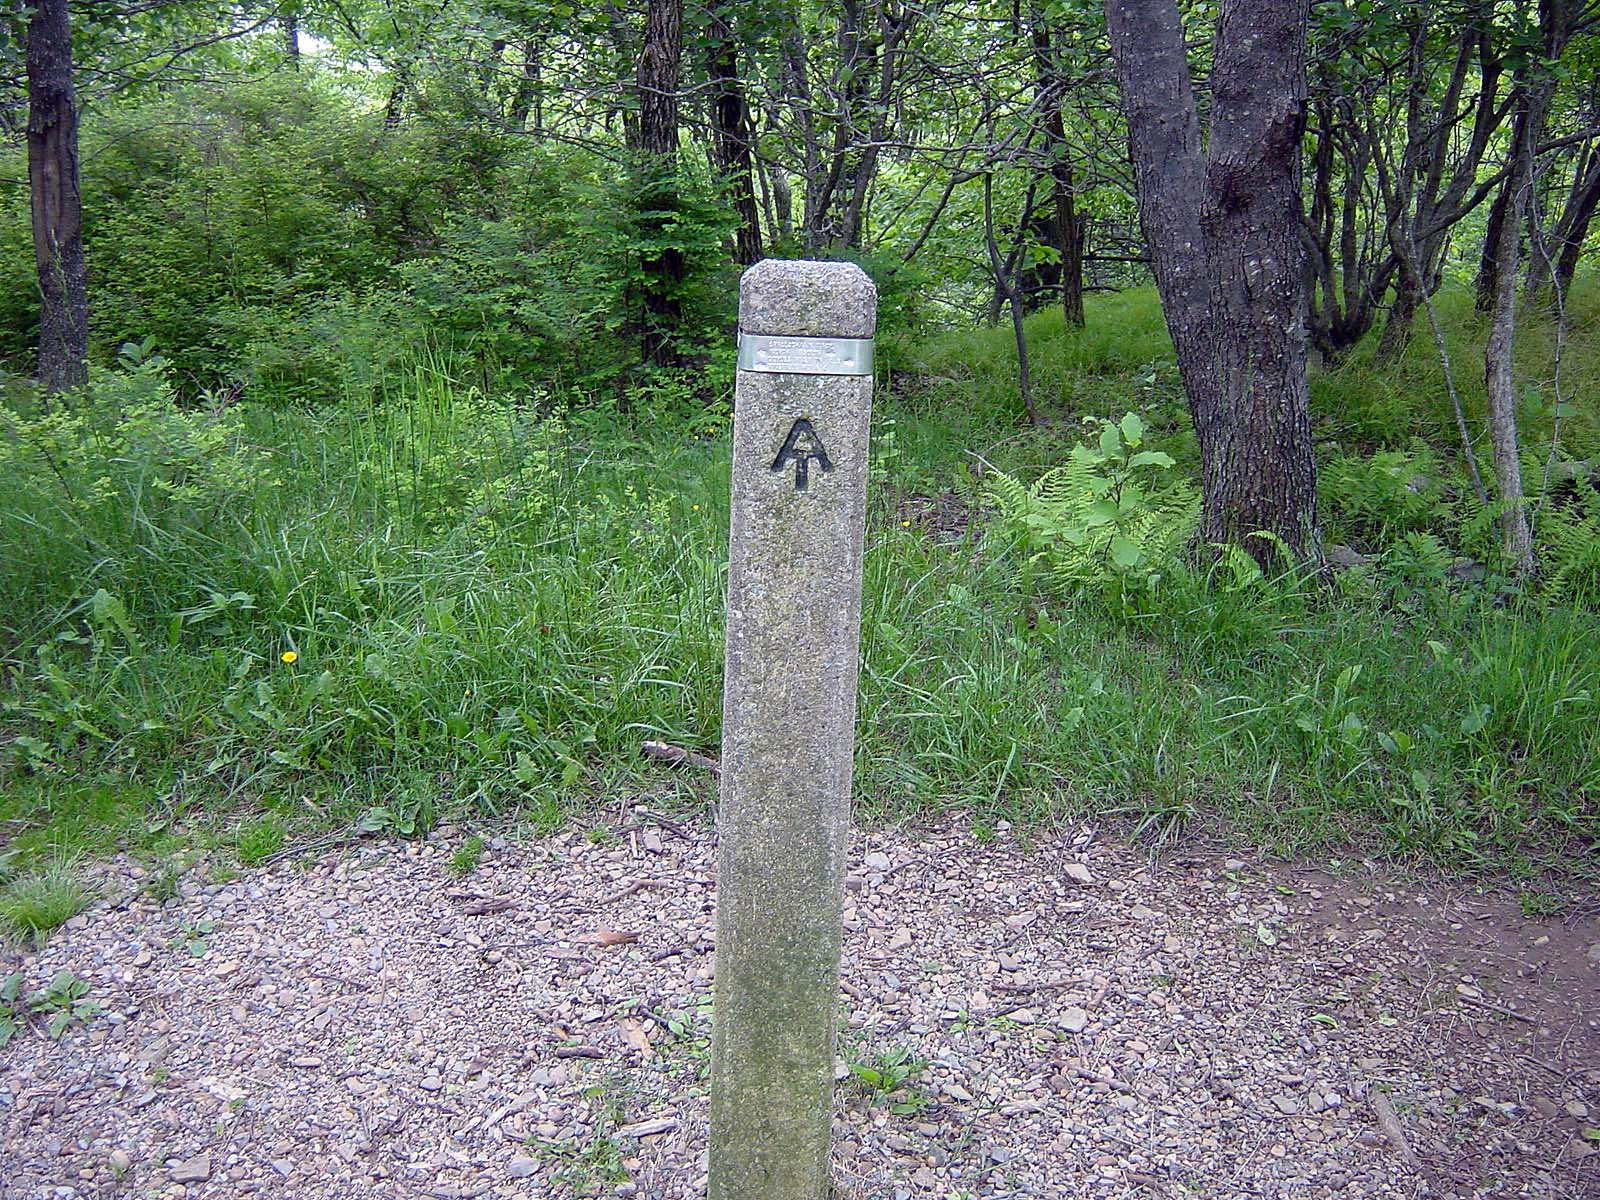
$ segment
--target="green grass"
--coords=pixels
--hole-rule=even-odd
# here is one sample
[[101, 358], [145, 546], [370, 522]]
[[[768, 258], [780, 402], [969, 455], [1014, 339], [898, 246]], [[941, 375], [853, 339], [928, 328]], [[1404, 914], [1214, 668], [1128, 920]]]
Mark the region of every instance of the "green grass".
[[[312, 830], [356, 824], [414, 835], [440, 820], [508, 819], [537, 834], [569, 824], [598, 831], [620, 792], [665, 792], [684, 812], [703, 802], [693, 778], [657, 768], [637, 753], [646, 738], [714, 753], [719, 739], [729, 456], [719, 410], [666, 408], [635, 422], [602, 407], [564, 409], [478, 395], [440, 358], [425, 358], [375, 394], [319, 409], [243, 405], [219, 415], [173, 408], [158, 366], [142, 365], [102, 384], [102, 404], [51, 424], [20, 424], [0, 480], [0, 705], [0, 825], [24, 864], [127, 847], [167, 860], [180, 850], [231, 841], [242, 864], [258, 863]], [[990, 468], [1028, 477], [1063, 460], [1090, 418], [1140, 411], [1148, 438], [1192, 471], [1193, 441], [1154, 297], [1134, 292], [1092, 305], [1088, 331], [1066, 335], [1055, 312], [1029, 321], [1048, 427], [1022, 427], [1006, 330], [961, 333], [895, 352], [894, 392], [878, 397], [864, 600], [856, 806], [866, 821], [957, 814], [974, 828], [1106, 813], [1155, 838], [1201, 824], [1286, 851], [1352, 847], [1471, 868], [1571, 870], [1584, 840], [1597, 836], [1600, 625], [1580, 593], [1519, 595], [1451, 580], [1451, 557], [1493, 544], [1466, 509], [1417, 346], [1395, 369], [1356, 357], [1317, 383], [1324, 459], [1351, 464], [1324, 491], [1330, 527], [1374, 558], [1331, 591], [1281, 579], [1244, 586], [1173, 567], [1162, 590], [1131, 609], [1051, 584], [986, 511]], [[1442, 481], [1419, 510], [1356, 438], [1334, 438], [1330, 404], [1355, 414], [1364, 401]], [[1600, 356], [1584, 314], [1569, 354], [1575, 380]], [[1456, 306], [1451, 334], [1471, 347], [1472, 319]], [[1543, 332], [1526, 338], [1535, 371]]]
[[478, 867], [486, 845], [481, 837], [473, 835], [456, 848], [451, 857], [449, 867], [450, 873], [458, 878], [463, 878], [471, 874]]
[[42, 944], [49, 934], [85, 909], [92, 900], [92, 895], [79, 876], [74, 861], [59, 858], [25, 873], [0, 886], [0, 929], [17, 940]]

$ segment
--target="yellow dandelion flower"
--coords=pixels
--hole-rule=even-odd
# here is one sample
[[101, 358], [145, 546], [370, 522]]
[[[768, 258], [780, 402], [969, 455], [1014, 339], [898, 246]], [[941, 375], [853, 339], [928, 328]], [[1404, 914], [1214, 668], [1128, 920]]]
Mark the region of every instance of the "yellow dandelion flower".
[[699, 512], [700, 507], [697, 503], [691, 506], [693, 511]]
[[911, 520], [903, 520], [901, 523], [903, 528], [910, 528], [911, 524]]
[[295, 650], [286, 650], [280, 656], [281, 662], [287, 665], [291, 665], [297, 661], [299, 656]]

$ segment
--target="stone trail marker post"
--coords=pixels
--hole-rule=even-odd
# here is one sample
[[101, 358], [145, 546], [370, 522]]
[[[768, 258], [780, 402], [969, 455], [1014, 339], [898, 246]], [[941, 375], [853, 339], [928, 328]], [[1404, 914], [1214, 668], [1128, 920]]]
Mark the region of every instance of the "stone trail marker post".
[[876, 289], [864, 272], [851, 264], [768, 260], [749, 268], [741, 278], [739, 365], [735, 404], [722, 767], [710, 1144], [709, 1200], [825, 1200], [829, 1190], [828, 1155], [856, 697]]

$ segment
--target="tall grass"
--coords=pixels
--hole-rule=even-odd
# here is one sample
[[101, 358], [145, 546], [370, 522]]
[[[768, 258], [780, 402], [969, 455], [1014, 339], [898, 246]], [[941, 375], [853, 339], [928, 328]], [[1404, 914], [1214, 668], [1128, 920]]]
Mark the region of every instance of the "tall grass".
[[[716, 752], [719, 734], [728, 451], [706, 413], [644, 425], [542, 396], [486, 397], [460, 380], [447, 359], [425, 356], [376, 391], [321, 409], [242, 405], [214, 411], [175, 408], [158, 364], [131, 363], [63, 418], [13, 421], [0, 488], [0, 631], [6, 735], [0, 736], [0, 828], [29, 856], [93, 845], [97, 827], [146, 841], [214, 819], [368, 821], [411, 832], [447, 815], [605, 821], [621, 800], [647, 792], [695, 803], [693, 790], [638, 756], [645, 738]], [[1208, 821], [1281, 848], [1352, 845], [1457, 863], [1542, 864], [1599, 829], [1596, 807], [1600, 635], [1590, 613], [1569, 605], [1517, 604], [1431, 576], [1411, 591], [1384, 563], [1337, 594], [1285, 580], [1242, 591], [1181, 573], [1159, 603], [1133, 616], [1039, 589], [1001, 528], [984, 522], [970, 448], [1013, 471], [1059, 459], [1078, 432], [1070, 421], [1037, 435], [1016, 426], [1003, 335], [979, 332], [900, 354], [900, 394], [882, 396], [866, 569], [857, 782], [862, 815], [892, 820], [954, 810], [975, 824], [1108, 812], [1154, 834]], [[1092, 310], [1090, 330], [1070, 337], [1036, 317], [1041, 376], [1073, 412], [1144, 410], [1154, 440], [1182, 447], [1184, 420], [1153, 301], [1136, 293]], [[938, 489], [947, 508], [973, 507], [973, 536], [947, 539], [910, 497]]]

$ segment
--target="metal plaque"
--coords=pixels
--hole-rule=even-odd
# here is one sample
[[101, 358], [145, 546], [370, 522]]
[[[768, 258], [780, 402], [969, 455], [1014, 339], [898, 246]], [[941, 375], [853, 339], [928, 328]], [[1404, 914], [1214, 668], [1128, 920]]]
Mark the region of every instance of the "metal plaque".
[[873, 339], [863, 339], [749, 334], [742, 331], [739, 335], [738, 369], [753, 372], [853, 376], [870, 376], [873, 372]]

